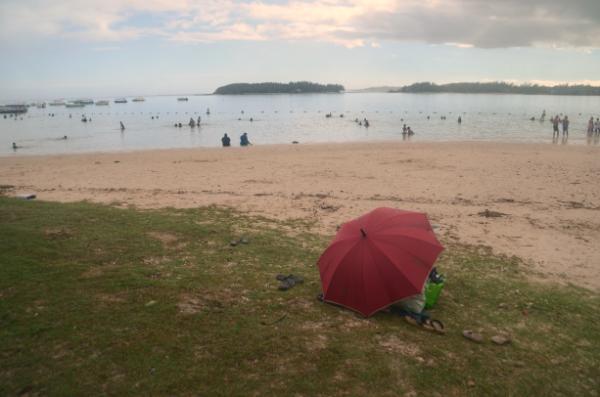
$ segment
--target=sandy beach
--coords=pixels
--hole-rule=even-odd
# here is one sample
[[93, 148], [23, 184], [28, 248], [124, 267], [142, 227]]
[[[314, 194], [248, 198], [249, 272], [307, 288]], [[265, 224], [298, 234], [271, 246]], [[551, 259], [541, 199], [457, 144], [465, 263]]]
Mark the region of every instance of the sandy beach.
[[544, 279], [568, 282], [595, 290], [600, 288], [600, 252], [596, 249], [600, 236], [600, 147], [539, 144], [471, 143], [394, 143], [291, 145], [220, 149], [194, 149], [50, 156], [15, 156], [0, 158], [0, 184], [15, 186], [14, 194], [35, 193], [40, 200], [68, 202], [83, 200], [144, 208], [174, 207], [183, 208], [215, 204], [278, 219], [300, 218], [316, 220], [316, 232], [333, 235], [338, 224], [379, 206], [388, 206], [427, 213], [442, 239], [470, 244], [491, 246], [496, 253], [522, 258]]

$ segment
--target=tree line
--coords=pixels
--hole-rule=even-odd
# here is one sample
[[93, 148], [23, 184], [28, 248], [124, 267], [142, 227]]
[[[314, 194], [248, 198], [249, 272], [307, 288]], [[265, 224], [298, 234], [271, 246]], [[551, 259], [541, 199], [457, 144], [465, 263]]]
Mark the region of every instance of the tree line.
[[439, 85], [431, 82], [421, 82], [405, 86], [395, 90], [390, 90], [390, 92], [421, 93], [494, 93], [517, 94], [542, 95], [600, 95], [600, 87], [596, 87], [588, 85], [567, 85], [545, 86], [534, 84], [525, 84], [519, 85], [503, 82], [473, 83], [452, 83]]
[[321, 84], [303, 81], [298, 82], [280, 83], [271, 82], [255, 83], [236, 83], [223, 86], [216, 89], [214, 94], [223, 95], [258, 94], [283, 94], [306, 93], [338, 93], [344, 91], [344, 86], [337, 84]]

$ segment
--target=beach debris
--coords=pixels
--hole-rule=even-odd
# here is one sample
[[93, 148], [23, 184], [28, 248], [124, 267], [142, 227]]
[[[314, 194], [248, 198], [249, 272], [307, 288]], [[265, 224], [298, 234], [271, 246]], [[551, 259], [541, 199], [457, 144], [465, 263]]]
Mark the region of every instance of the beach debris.
[[284, 291], [289, 289], [295, 286], [295, 285], [303, 283], [304, 281], [302, 277], [296, 276], [292, 274], [286, 275], [288, 276], [281, 274], [277, 274], [276, 279], [281, 282], [281, 283], [278, 288], [280, 291]]
[[465, 338], [477, 343], [479, 343], [483, 342], [483, 337], [482, 335], [471, 330], [463, 330], [462, 334]]
[[261, 324], [264, 325], [272, 325], [277, 323], [283, 320], [287, 317], [287, 313], [284, 314], [275, 320], [274, 320], [270, 322], [265, 321], [261, 321]]
[[483, 211], [478, 213], [478, 215], [483, 217], [490, 218], [495, 218], [502, 217], [510, 215], [505, 213], [504, 213], [487, 209], [486, 209]]
[[36, 199], [36, 194], [30, 193], [25, 193], [27, 194], [22, 194], [17, 196], [17, 198], [23, 199], [26, 200], [31, 200]]
[[0, 195], [1, 195], [7, 192], [15, 189], [15, 186], [13, 185], [4, 184], [0, 184]]
[[321, 202], [319, 206], [320, 209], [324, 211], [333, 212], [334, 212], [341, 208], [340, 206], [336, 206], [325, 202]]
[[234, 247], [240, 244], [249, 244], [249, 242], [250, 242], [248, 238], [244, 236], [243, 236], [240, 238], [231, 240], [230, 242], [230, 246]]
[[499, 346], [505, 345], [510, 343], [511, 341], [510, 337], [508, 335], [500, 334], [492, 337], [491, 336], [491, 341], [497, 345], [501, 345]]

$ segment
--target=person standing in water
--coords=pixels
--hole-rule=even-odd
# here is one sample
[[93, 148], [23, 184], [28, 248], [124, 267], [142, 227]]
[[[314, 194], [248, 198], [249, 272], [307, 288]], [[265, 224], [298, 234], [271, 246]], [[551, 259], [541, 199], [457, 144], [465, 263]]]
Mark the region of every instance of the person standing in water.
[[560, 119], [558, 115], [557, 115], [552, 119], [553, 125], [553, 138], [555, 134], [557, 137], [559, 134], [559, 124], [561, 120]]
[[562, 130], [563, 136], [568, 136], [569, 121], [568, 116], [565, 115], [562, 121], [562, 126], [563, 132]]
[[120, 127], [121, 131], [124, 131], [125, 129], [125, 127], [122, 121], [120, 123]]
[[587, 133], [588, 135], [592, 135], [594, 131], [594, 120], [591, 116], [588, 122]]
[[461, 124], [462, 123], [462, 119], [460, 115], [458, 118], [458, 124]]

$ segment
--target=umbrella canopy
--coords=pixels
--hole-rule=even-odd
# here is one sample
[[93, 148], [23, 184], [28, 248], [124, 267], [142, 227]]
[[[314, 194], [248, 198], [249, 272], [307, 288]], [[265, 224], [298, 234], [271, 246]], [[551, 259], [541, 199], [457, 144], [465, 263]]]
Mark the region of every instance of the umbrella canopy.
[[421, 292], [435, 261], [443, 249], [437, 239], [425, 214], [389, 208], [378, 208], [366, 214], [342, 225], [335, 238], [318, 260], [323, 292], [323, 299], [328, 302], [335, 303], [359, 312], [367, 317], [397, 301]]

